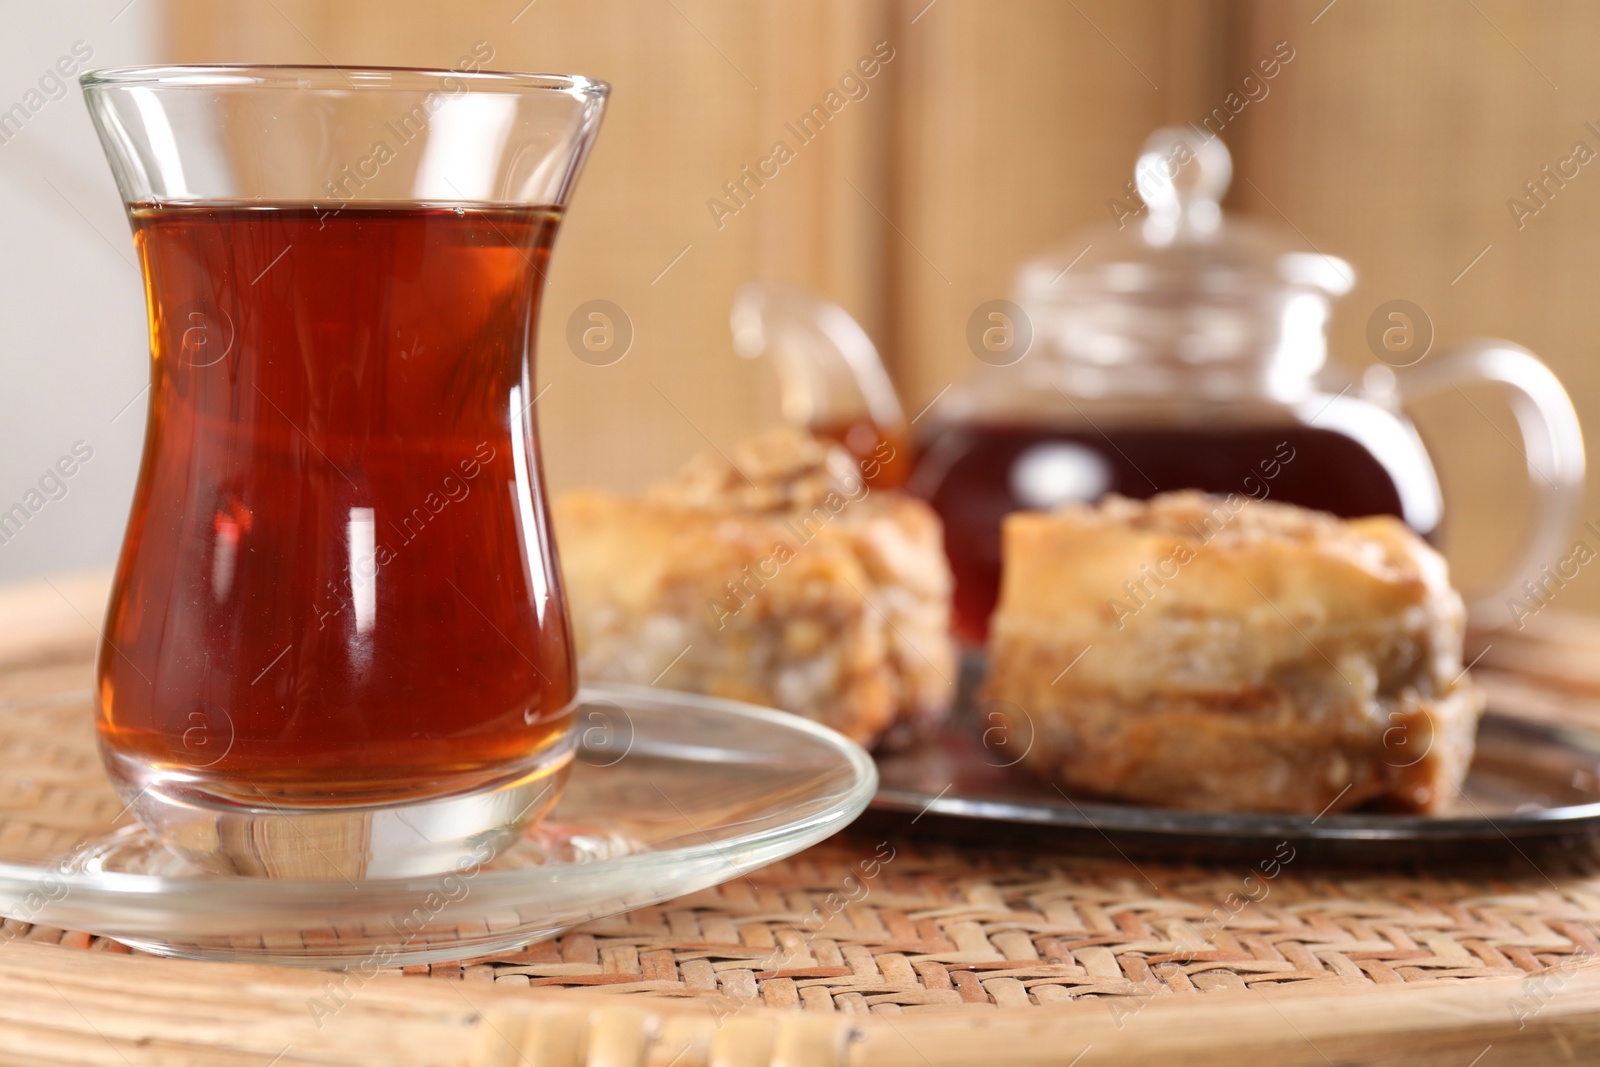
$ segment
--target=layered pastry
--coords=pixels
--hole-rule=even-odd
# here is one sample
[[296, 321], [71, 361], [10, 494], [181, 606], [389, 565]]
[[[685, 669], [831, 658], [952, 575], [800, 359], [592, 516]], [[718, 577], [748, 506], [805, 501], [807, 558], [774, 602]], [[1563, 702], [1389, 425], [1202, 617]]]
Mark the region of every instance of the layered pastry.
[[747, 441], [727, 454], [707, 450], [678, 475], [635, 498], [596, 491], [572, 491], [556, 498], [554, 518], [582, 677], [591, 680], [652, 683], [782, 708], [831, 726], [864, 745], [910, 740], [945, 715], [951, 699], [956, 657], [949, 631], [951, 581], [937, 517], [918, 500], [868, 487], [860, 464], [844, 449], [786, 427]]
[[1069, 791], [1184, 809], [1318, 814], [1373, 803], [1400, 810], [1435, 811], [1455, 799], [1471, 758], [1481, 698], [1461, 665], [1464, 611], [1441, 556], [1398, 520], [1382, 516], [1351, 521], [1275, 503], [1181, 491], [1140, 503], [1114, 496], [1097, 506], [1071, 506], [1049, 513], [1018, 513], [1004, 520], [1002, 596], [991, 627], [987, 707], [1008, 720], [1009, 736], [1030, 741], [1025, 762]]

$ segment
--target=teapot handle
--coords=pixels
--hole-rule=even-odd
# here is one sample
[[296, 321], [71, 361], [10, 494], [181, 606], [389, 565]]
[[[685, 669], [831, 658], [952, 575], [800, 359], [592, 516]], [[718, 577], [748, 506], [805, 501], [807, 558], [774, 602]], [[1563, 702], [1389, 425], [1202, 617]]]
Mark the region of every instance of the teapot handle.
[[1543, 569], [1567, 557], [1568, 539], [1579, 517], [1584, 493], [1585, 453], [1579, 421], [1570, 399], [1557, 377], [1526, 348], [1498, 339], [1472, 339], [1453, 346], [1439, 358], [1396, 374], [1396, 389], [1401, 402], [1410, 402], [1469, 384], [1492, 384], [1506, 395], [1519, 428], [1534, 501], [1524, 548], [1502, 587], [1468, 604], [1468, 619], [1475, 626], [1491, 630], [1520, 619], [1507, 602], [1527, 599], [1524, 583], [1538, 580]]

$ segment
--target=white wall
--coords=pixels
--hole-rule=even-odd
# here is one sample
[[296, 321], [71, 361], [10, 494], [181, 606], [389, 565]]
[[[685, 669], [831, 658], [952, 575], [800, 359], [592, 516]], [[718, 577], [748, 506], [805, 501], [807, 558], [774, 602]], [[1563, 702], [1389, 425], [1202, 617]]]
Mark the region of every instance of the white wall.
[[[74, 76], [58, 100], [36, 92], [63, 56], [71, 63], [73, 46], [93, 53], [78, 69], [158, 62], [160, 0], [0, 1], [0, 112], [43, 102], [14, 137], [0, 129], [0, 513], [19, 503], [43, 503], [20, 531], [0, 545], [0, 583], [46, 572], [110, 563], [115, 557], [135, 478], [143, 431], [148, 352], [142, 292], [128, 227]], [[94, 455], [61, 484], [46, 481], [56, 499], [28, 495], [46, 473], [81, 440]]]

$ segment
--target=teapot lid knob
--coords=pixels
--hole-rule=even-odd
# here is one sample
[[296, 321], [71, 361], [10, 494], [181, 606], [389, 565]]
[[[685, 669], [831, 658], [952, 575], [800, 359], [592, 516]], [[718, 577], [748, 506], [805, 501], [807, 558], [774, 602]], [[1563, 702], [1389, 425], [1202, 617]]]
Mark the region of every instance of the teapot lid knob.
[[1155, 131], [1146, 140], [1135, 167], [1135, 184], [1150, 213], [1152, 227], [1168, 232], [1185, 225], [1203, 233], [1215, 230], [1221, 222], [1220, 202], [1227, 190], [1232, 176], [1231, 156], [1219, 137], [1201, 135], [1190, 127], [1166, 127]]

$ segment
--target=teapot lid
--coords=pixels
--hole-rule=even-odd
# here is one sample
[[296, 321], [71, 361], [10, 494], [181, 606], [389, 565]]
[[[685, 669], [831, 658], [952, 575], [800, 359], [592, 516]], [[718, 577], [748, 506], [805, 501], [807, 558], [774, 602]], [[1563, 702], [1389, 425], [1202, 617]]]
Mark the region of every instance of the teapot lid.
[[1224, 217], [1220, 204], [1232, 176], [1231, 155], [1218, 137], [1191, 128], [1173, 127], [1156, 130], [1146, 141], [1134, 169], [1134, 180], [1146, 209], [1088, 229], [1058, 251], [1025, 264], [1017, 278], [1019, 301], [1037, 308], [1059, 302], [1078, 303], [1085, 296], [1108, 298], [1146, 294], [1164, 305], [1211, 302], [1287, 290], [1337, 297], [1347, 292], [1355, 282], [1352, 268], [1337, 257], [1306, 251], [1276, 228]]

